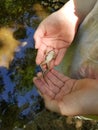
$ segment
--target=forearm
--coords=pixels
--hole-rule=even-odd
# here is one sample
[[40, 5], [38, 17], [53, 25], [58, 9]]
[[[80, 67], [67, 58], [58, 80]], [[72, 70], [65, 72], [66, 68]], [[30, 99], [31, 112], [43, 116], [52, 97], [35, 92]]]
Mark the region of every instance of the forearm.
[[62, 9], [65, 14], [67, 13], [69, 15], [75, 15], [77, 18], [78, 16], [78, 18], [80, 21], [85, 18], [85, 16], [89, 15], [88, 14], [93, 8], [94, 7], [97, 0], [89, 0], [85, 1], [81, 0], [69, 0], [61, 9], [61, 11]]
[[77, 30], [77, 29], [79, 25], [88, 14], [93, 8], [97, 0], [89, 0], [85, 1], [79, 0], [69, 0], [60, 10], [61, 14], [67, 17], [75, 27], [76, 32]]
[[97, 0], [85, 0], [87, 1], [79, 0], [70, 0], [73, 1], [75, 13], [78, 17], [82, 17], [83, 18], [88, 15], [88, 14], [93, 8], [94, 7]]

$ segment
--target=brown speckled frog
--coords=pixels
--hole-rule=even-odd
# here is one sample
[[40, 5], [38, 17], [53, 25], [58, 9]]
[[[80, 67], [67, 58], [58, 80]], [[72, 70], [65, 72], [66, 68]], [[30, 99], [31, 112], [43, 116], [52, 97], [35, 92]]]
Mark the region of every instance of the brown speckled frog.
[[[51, 51], [49, 51], [46, 55], [45, 59], [40, 65], [41, 68], [43, 73], [44, 74], [49, 71], [50, 67], [50, 63], [55, 57], [55, 53], [52, 49]], [[43, 66], [46, 65], [46, 70], [43, 69]]]

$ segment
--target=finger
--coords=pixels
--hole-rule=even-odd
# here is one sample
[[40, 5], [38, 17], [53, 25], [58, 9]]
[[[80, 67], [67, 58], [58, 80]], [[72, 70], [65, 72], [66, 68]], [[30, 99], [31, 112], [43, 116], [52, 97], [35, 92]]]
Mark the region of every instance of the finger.
[[56, 95], [55, 99], [60, 99], [64, 96], [70, 93], [71, 93], [73, 85], [73, 82], [76, 82], [70, 79], [67, 81], [66, 81], [65, 85], [61, 88], [60, 92]]
[[60, 88], [65, 84], [53, 74], [50, 72], [48, 72], [47, 75], [46, 75], [49, 80], [55, 85]]
[[38, 72], [37, 75], [38, 78], [44, 77], [43, 76], [42, 72]]
[[67, 87], [66, 89], [63, 85], [63, 87], [60, 91], [55, 97], [56, 100], [61, 100], [63, 96], [64, 98], [65, 94], [66, 96], [69, 91], [66, 92]]
[[64, 82], [70, 79], [70, 78], [61, 73], [54, 69], [51, 70], [51, 71], [53, 74], [54, 75], [63, 82]]
[[44, 62], [46, 50], [47, 46], [43, 44], [42, 44], [38, 50], [36, 60], [36, 64], [38, 64], [39, 65], [43, 60]]
[[46, 80], [48, 84], [48, 88], [54, 93], [56, 94], [61, 90], [51, 82], [48, 78], [49, 77], [45, 77], [45, 82]]
[[65, 48], [61, 48], [63, 49], [59, 49], [59, 51], [55, 60], [55, 65], [58, 65], [62, 60], [65, 54], [67, 49]]
[[45, 82], [43, 81], [39, 78], [35, 78], [37, 77], [33, 78], [33, 81], [36, 86], [43, 96], [44, 99], [44, 95], [46, 95], [50, 97], [52, 100], [54, 98], [55, 94], [51, 91], [50, 90]]

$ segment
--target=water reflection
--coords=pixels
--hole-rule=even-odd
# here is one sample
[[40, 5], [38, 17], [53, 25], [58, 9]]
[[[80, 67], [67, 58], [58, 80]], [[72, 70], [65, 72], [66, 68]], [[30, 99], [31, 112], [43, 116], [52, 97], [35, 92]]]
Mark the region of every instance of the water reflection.
[[[33, 120], [37, 113], [43, 109], [43, 105], [42, 104], [43, 102], [36, 89], [32, 81], [33, 76], [37, 73], [35, 72], [38, 71], [39, 67], [36, 69], [35, 59], [36, 55], [36, 52], [34, 48], [34, 44], [33, 35], [37, 26], [41, 19], [38, 17], [34, 15], [33, 16], [32, 15], [29, 23], [31, 24], [34, 20], [33, 26], [36, 22], [37, 24], [35, 28], [33, 28], [26, 23], [26, 20], [25, 22], [21, 28], [23, 29], [22, 31], [24, 35], [20, 38], [18, 33], [21, 33], [21, 30], [19, 26], [17, 27], [20, 29], [17, 33], [15, 32], [14, 35], [19, 41], [20, 44], [17, 45], [20, 45], [16, 48], [15, 53], [11, 54], [11, 58], [13, 55], [13, 59], [11, 62], [10, 61], [10, 60], [6, 63], [10, 62], [9, 69], [7, 64], [2, 63], [1, 67], [0, 68], [0, 129], [4, 129], [11, 130], [19, 128], [23, 128], [29, 121]], [[9, 46], [10, 45], [14, 43], [14, 42], [9, 39], [5, 42], [10, 42]], [[27, 19], [28, 15], [25, 14], [25, 18], [23, 19]], [[15, 31], [17, 28], [14, 28]], [[10, 31], [13, 31], [13, 29], [11, 28], [12, 30]], [[6, 56], [10, 57], [9, 55]], [[5, 62], [7, 61], [6, 59]]]
[[[33, 0], [35, 1], [28, 0], [27, 2], [26, 0], [22, 1], [16, 1], [10, 0], [12, 1], [4, 1], [4, 5], [2, 0], [0, 7], [2, 7], [2, 14], [0, 14], [1, 18], [0, 26], [1, 28], [1, 25], [10, 25], [9, 29], [7, 28], [6, 32], [3, 32], [1, 37], [5, 43], [8, 43], [6, 49], [2, 49], [2, 41], [0, 41], [0, 57], [2, 57], [0, 60], [0, 113], [0, 130], [23, 130], [30, 121], [34, 119], [34, 118], [44, 107], [44, 106], [43, 102], [34, 85], [32, 81], [33, 76], [37, 73], [36, 72], [40, 71], [40, 69], [35, 63], [36, 52], [34, 48], [34, 42], [33, 37], [35, 30], [40, 22], [48, 15], [55, 10], [55, 6], [57, 11], [57, 4], [59, 5], [58, 8], [60, 8], [60, 5], [64, 5], [61, 3], [63, 2], [53, 1], [54, 4], [53, 7], [51, 1], [46, 2], [38, 0], [39, 1]], [[38, 3], [46, 4], [46, 8], [43, 8], [41, 4]], [[8, 34], [5, 36], [6, 38], [3, 37], [6, 33], [8, 30]], [[13, 47], [13, 49], [12, 47], [13, 45], [17, 45]], [[11, 54], [11, 49], [12, 49], [12, 53]], [[1, 50], [3, 50], [2, 52], [1, 54]], [[6, 16], [5, 18], [3, 17]], [[14, 52], [15, 49], [15, 54]]]
[[37, 112], [40, 111], [41, 107], [40, 106], [41, 99], [36, 89], [33, 84], [32, 79], [35, 73], [35, 60], [36, 52], [34, 49], [34, 43], [33, 39], [34, 29], [30, 28], [31, 27], [26, 27], [26, 38], [22, 39], [20, 39], [21, 43], [21, 44], [16, 50], [13, 61], [10, 64], [9, 69], [8, 69], [5, 67], [0, 67], [0, 106], [0, 110], [1, 116], [0, 114], [1, 124], [1, 128], [10, 128], [10, 129], [11, 130], [11, 128], [16, 126], [19, 127], [21, 127], [26, 123], [32, 119], [33, 119]]

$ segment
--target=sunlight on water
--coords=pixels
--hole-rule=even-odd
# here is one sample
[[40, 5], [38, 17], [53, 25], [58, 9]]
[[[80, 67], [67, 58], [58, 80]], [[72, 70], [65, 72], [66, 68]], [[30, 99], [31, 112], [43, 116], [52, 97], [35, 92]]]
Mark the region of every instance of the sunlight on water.
[[0, 31], [0, 66], [4, 66], [8, 68], [9, 64], [11, 61], [13, 59], [15, 50], [20, 43], [20, 42], [13, 37], [13, 33], [11, 29], [9, 28], [1, 28]]

